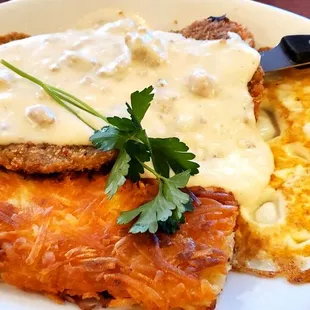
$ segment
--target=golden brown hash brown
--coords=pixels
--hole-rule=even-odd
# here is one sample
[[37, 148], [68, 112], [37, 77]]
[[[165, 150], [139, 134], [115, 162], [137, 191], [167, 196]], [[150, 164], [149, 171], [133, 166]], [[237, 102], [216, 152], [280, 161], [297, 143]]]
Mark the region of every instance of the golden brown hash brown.
[[177, 233], [172, 236], [161, 234], [128, 234], [129, 225], [117, 225], [117, 218], [121, 211], [130, 210], [150, 200], [156, 195], [157, 187], [155, 180], [145, 180], [137, 185], [127, 181], [112, 199], [108, 200], [104, 192], [107, 177], [98, 173], [91, 176], [82, 172], [78, 176], [68, 175], [58, 179], [54, 177], [24, 177], [18, 173], [0, 171], [0, 274], [3, 281], [20, 288], [72, 300], [94, 298], [100, 300], [101, 292], [107, 292], [114, 297], [109, 300], [107, 306], [114, 306], [140, 304], [148, 309], [155, 310], [178, 308], [201, 310], [212, 306], [222, 288], [228, 271], [233, 245], [233, 233], [238, 207], [233, 195], [217, 188], [204, 189], [199, 187], [189, 189], [192, 193], [194, 199], [195, 211], [186, 214], [186, 222]]
[[[47, 148], [44, 144], [13, 144], [0, 147], [0, 165], [10, 170], [17, 171], [23, 171], [27, 173], [49, 173], [71, 171], [95, 170], [114, 159], [117, 155], [113, 150], [107, 154], [89, 146], [65, 146], [51, 145]], [[198, 39], [227, 39], [227, 32], [235, 32], [239, 34], [243, 40], [247, 41], [250, 45], [254, 47], [254, 42], [253, 35], [243, 26], [226, 18], [218, 21], [211, 18], [201, 21], [197, 21], [179, 31], [186, 37]], [[260, 66], [247, 86], [253, 99], [255, 116], [258, 117], [259, 107], [262, 91], [263, 93], [263, 71]], [[5, 36], [0, 37], [0, 44], [27, 37], [25, 34], [12, 33]]]

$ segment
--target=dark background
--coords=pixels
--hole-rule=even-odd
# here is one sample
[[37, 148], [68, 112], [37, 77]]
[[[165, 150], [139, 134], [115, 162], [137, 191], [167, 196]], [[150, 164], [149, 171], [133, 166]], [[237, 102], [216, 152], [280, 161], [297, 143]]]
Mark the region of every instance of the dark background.
[[[258, 2], [260, 2], [273, 5], [296, 13], [307, 17], [310, 18], [310, 0], [261, 0]], [[9, 0], [0, 0], [0, 3], [8, 1]]]

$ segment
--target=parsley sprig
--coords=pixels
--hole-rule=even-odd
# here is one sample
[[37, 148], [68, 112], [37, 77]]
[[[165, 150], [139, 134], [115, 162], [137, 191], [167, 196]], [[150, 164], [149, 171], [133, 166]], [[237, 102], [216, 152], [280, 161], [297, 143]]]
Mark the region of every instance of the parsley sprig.
[[[186, 187], [191, 175], [197, 174], [199, 165], [192, 161], [196, 156], [189, 152], [187, 145], [175, 137], [169, 138], [150, 138], [141, 123], [154, 97], [152, 86], [131, 94], [130, 104], [126, 102], [128, 117], [122, 118], [117, 116], [111, 117], [105, 117], [81, 100], [61, 89], [52, 86], [22, 71], [4, 60], [0, 60], [2, 64], [24, 78], [38, 85], [61, 106], [77, 117], [86, 125], [93, 129], [94, 133], [90, 138], [92, 145], [101, 151], [118, 150], [119, 154], [110, 173], [104, 190], [110, 200], [128, 178], [135, 182], [139, 181], [146, 169], [155, 176], [158, 182], [158, 193], [154, 199], [133, 210], [121, 212], [117, 222], [121, 224], [127, 224], [136, 219], [130, 230], [131, 233], [143, 233], [148, 231], [154, 234], [158, 229], [170, 234], [179, 229], [180, 223], [184, 223], [184, 212], [193, 210], [189, 195], [181, 190]], [[105, 121], [108, 125], [97, 130], [79, 114], [79, 109]], [[152, 165], [146, 164], [150, 162]]]

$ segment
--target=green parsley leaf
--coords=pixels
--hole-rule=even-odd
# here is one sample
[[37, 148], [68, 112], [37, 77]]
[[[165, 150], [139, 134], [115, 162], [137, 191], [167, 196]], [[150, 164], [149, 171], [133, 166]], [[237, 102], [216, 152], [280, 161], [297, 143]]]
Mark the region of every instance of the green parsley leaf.
[[131, 119], [126, 118], [122, 118], [115, 116], [113, 117], [108, 117], [107, 120], [109, 123], [110, 124], [116, 127], [121, 131], [130, 132], [136, 132], [142, 130], [136, 126], [135, 125]]
[[128, 178], [129, 178], [134, 182], [136, 182], [140, 180], [140, 174], [143, 174], [144, 170], [142, 163], [147, 162], [150, 160], [151, 156], [150, 152], [147, 146], [144, 144], [140, 142], [132, 140], [129, 140], [125, 145], [126, 152], [128, 153], [131, 158], [129, 165]]
[[130, 162], [129, 163], [129, 168], [127, 177], [133, 182], [138, 182], [141, 178], [141, 174], [145, 173], [144, 172], [144, 168], [139, 161], [135, 158], [131, 158]]
[[127, 224], [135, 218], [139, 216], [139, 218], [129, 231], [132, 233], [142, 233], [148, 231], [152, 233], [156, 233], [159, 224], [162, 231], [169, 233], [173, 233], [179, 228], [179, 224], [184, 220], [183, 214], [186, 210], [184, 205], [188, 203], [190, 199], [188, 195], [178, 189], [186, 186], [191, 172], [187, 170], [169, 179], [164, 179], [159, 182], [159, 188], [157, 196], [151, 201], [143, 205], [136, 209], [122, 213], [118, 219], [118, 224]]
[[171, 202], [174, 203], [178, 212], [180, 218], [185, 211], [184, 203], [186, 205], [189, 201], [189, 195], [185, 193], [178, 189], [185, 187], [188, 182], [190, 176], [190, 172], [191, 171], [187, 170], [183, 172], [172, 177], [168, 179], [164, 179], [163, 182], [164, 184], [163, 189], [163, 193], [166, 199]]
[[128, 112], [131, 116], [133, 120], [137, 121], [140, 124], [145, 115], [145, 114], [150, 106], [152, 100], [153, 100], [154, 96], [153, 92], [154, 88], [150, 86], [141, 91], [137, 91], [131, 94], [131, 105], [130, 107], [127, 103]]
[[183, 212], [182, 214], [183, 210], [178, 209], [173, 210], [172, 214], [166, 221], [162, 222], [158, 222], [158, 227], [159, 231], [160, 231], [167, 234], [173, 234], [180, 229], [180, 224], [184, 224], [185, 223], [185, 219], [184, 214], [186, 212], [190, 212], [194, 211], [193, 201], [190, 195], [189, 194], [189, 198], [188, 202], [183, 205], [182, 209], [183, 209], [184, 206], [184, 213]]
[[190, 176], [190, 172], [191, 171], [187, 170], [183, 172], [172, 177], [168, 179], [163, 180], [164, 185], [163, 188], [163, 193], [166, 199], [174, 203], [176, 208], [173, 211], [172, 215], [168, 218], [166, 222], [161, 222], [160, 229], [168, 233], [173, 233], [179, 229], [179, 224], [184, 222], [184, 215], [183, 215], [186, 210], [185, 205], [190, 204], [190, 199], [189, 195], [183, 192], [179, 188], [185, 187], [188, 182]]
[[171, 186], [173, 186], [176, 188], [182, 188], [186, 186], [189, 180], [190, 176], [190, 170], [186, 170], [178, 174], [176, 174], [168, 179], [167, 180]]
[[[96, 148], [106, 151], [114, 149], [120, 150], [128, 140], [136, 137], [140, 139], [144, 143], [146, 143], [148, 139], [144, 129], [143, 131], [140, 123], [149, 107], [154, 96], [152, 93], [153, 87], [151, 86], [141, 91], [137, 91], [131, 94], [131, 107], [126, 103], [131, 119], [127, 118], [113, 117], [108, 117], [107, 120], [112, 126], [105, 126], [101, 129], [96, 131], [90, 138], [90, 140]], [[139, 166], [136, 164], [137, 168]]]
[[118, 188], [124, 184], [126, 180], [125, 176], [128, 174], [130, 157], [124, 149], [121, 149], [121, 150], [115, 163], [110, 173], [106, 184], [105, 193], [106, 194], [108, 195], [108, 199], [111, 199], [113, 195], [117, 192]]
[[164, 177], [168, 178], [170, 174], [170, 167], [175, 173], [179, 173], [190, 169], [190, 174], [193, 175], [197, 174], [199, 166], [196, 162], [190, 161], [196, 157], [193, 153], [188, 152], [189, 149], [186, 144], [182, 142], [177, 138], [150, 138], [149, 140], [152, 148], [154, 164], [155, 170]]
[[151, 201], [143, 205], [136, 209], [130, 211], [122, 212], [118, 219], [118, 224], [126, 224], [130, 222], [135, 218], [139, 215], [139, 217], [135, 224], [131, 227], [130, 232], [133, 233], [143, 233], [147, 231], [151, 233], [155, 233], [158, 229], [158, 221], [165, 221], [172, 215], [172, 211], [175, 207], [175, 205], [164, 197], [162, 190], [162, 185], [160, 181], [159, 186], [159, 190], [157, 196]]
[[131, 158], [135, 157], [136, 158], [143, 163], [149, 161], [151, 157], [150, 151], [146, 145], [138, 141], [132, 140], [128, 140], [130, 141], [127, 141], [124, 147], [125, 148], [127, 153], [129, 154]]
[[173, 210], [172, 215], [165, 221], [159, 221], [158, 224], [158, 230], [164, 233], [171, 235], [177, 232], [180, 228], [180, 224], [184, 224], [185, 222], [184, 216], [183, 215], [180, 219], [176, 210]]
[[111, 126], [106, 126], [99, 130], [95, 131], [93, 135], [90, 138], [90, 140], [94, 146], [98, 149], [103, 151], [107, 151], [115, 149], [120, 150], [123, 146], [125, 142], [127, 142], [131, 135], [130, 133], [124, 131], [120, 131], [118, 128]]

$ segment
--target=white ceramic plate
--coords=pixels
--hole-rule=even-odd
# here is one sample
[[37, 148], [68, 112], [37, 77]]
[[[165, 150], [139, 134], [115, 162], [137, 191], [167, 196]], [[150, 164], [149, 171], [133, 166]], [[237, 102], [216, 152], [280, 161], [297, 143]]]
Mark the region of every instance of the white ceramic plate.
[[[265, 46], [272, 46], [277, 44], [282, 36], [289, 34], [304, 33], [310, 33], [310, 20], [284, 11], [246, 0], [112, 0], [14, 0], [8, 3], [0, 5], [0, 33], [4, 34], [11, 31], [20, 31], [32, 34], [58, 31], [89, 23], [89, 20], [94, 18], [99, 20], [116, 17], [117, 9], [125, 12], [134, 12], [145, 18], [152, 27], [165, 30], [179, 28], [197, 19], [212, 15], [216, 16], [227, 13], [229, 17], [245, 25], [254, 33], [258, 45]], [[250, 276], [230, 273], [224, 292], [221, 296], [216, 310], [310, 310], [310, 285], [292, 285], [281, 279], [263, 279]], [[25, 293], [0, 283], [0, 310], [25, 310], [42, 309], [47, 310], [76, 309], [72, 304], [58, 305], [43, 297], [35, 294]]]

